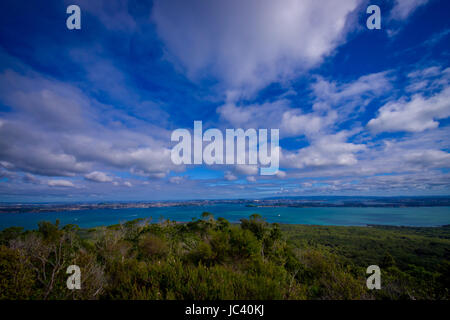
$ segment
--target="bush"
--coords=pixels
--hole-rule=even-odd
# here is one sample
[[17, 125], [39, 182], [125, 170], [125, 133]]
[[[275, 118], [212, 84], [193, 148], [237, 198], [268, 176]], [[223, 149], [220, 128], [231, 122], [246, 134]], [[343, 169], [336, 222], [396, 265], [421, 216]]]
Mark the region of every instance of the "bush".
[[169, 251], [169, 247], [166, 241], [162, 238], [152, 234], [146, 234], [143, 239], [140, 240], [139, 246], [139, 250], [142, 256], [142, 257], [152, 259], [157, 258], [155, 259], [160, 259], [166, 256]]
[[29, 299], [33, 297], [33, 290], [35, 282], [33, 273], [30, 269], [26, 267], [27, 263], [27, 258], [22, 255], [18, 250], [14, 250], [1, 245], [0, 248], [0, 299]]

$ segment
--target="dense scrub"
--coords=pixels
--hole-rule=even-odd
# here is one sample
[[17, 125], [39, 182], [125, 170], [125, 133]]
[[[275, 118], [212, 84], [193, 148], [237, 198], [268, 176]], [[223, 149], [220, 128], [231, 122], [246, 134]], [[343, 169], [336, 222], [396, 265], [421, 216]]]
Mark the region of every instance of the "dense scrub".
[[[267, 223], [257, 214], [234, 225], [222, 218], [216, 220], [210, 213], [203, 213], [201, 218], [182, 224], [169, 221], [150, 223], [141, 219], [114, 226], [80, 230], [77, 226], [69, 225], [60, 228], [59, 223], [41, 222], [37, 230], [24, 232], [21, 228], [7, 228], [0, 233], [0, 299], [383, 299], [448, 299], [449, 264], [448, 259], [449, 238], [447, 228], [435, 228], [442, 231], [419, 229], [350, 228], [299, 226], [282, 226]], [[382, 266], [382, 290], [372, 291], [366, 288], [366, 269], [371, 263]], [[68, 290], [66, 268], [74, 264], [81, 268], [82, 290]]]

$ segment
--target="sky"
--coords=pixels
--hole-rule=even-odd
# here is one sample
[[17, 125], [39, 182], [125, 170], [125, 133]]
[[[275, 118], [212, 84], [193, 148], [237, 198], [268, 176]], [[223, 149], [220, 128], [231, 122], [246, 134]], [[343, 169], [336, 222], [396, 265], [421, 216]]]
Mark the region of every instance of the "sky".
[[[0, 202], [109, 201], [133, 201], [203, 199], [261, 198], [277, 196], [320, 196], [324, 195], [377, 196], [450, 195], [450, 2], [435, 0], [388, 0], [382, 1], [336, 0], [159, 0], [149, 1], [127, 0], [73, 0], [67, 1], [3, 0], [0, 4]], [[276, 175], [261, 176], [257, 165], [176, 165], [171, 160], [171, 133], [179, 127], [193, 131], [194, 121], [202, 121], [204, 129], [280, 129], [280, 168]], [[74, 3], [81, 8], [81, 30], [68, 30], [66, 8]], [[381, 13], [381, 29], [367, 29], [368, 5], [379, 5]]]

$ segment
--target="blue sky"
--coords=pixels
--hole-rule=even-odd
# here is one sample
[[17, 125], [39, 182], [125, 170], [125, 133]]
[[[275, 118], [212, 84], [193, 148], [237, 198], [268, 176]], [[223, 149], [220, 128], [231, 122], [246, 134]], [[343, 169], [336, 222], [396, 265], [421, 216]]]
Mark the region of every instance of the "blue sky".
[[[76, 201], [253, 198], [274, 196], [343, 195], [448, 195], [450, 184], [449, 124], [450, 110], [450, 2], [437, 0], [347, 1], [200, 0], [114, 1], [6, 1], [0, 3], [0, 201]], [[192, 129], [195, 120], [202, 120], [204, 128], [280, 129], [280, 172], [273, 176], [260, 176], [257, 167], [246, 165], [174, 165], [170, 159], [172, 131], [178, 128]], [[76, 3], [81, 9], [81, 30], [67, 30], [66, 7]], [[370, 3], [381, 7], [381, 30], [368, 30], [366, 9]]]

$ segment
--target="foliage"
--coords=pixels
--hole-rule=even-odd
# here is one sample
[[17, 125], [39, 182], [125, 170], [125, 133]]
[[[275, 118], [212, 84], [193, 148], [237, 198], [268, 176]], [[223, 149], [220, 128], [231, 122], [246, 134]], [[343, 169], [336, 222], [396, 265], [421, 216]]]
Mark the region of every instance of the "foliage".
[[[448, 260], [450, 236], [449, 228], [337, 227], [268, 224], [261, 216], [255, 214], [237, 224], [232, 224], [222, 218], [216, 220], [211, 213], [205, 212], [199, 218], [187, 223], [178, 223], [166, 220], [155, 223], [140, 219], [117, 225], [90, 229], [80, 229], [73, 224], [62, 227], [58, 223], [41, 222], [35, 231], [25, 231], [20, 228], [9, 228], [0, 232], [0, 299], [382, 299], [448, 299], [450, 264]], [[382, 267], [382, 290], [369, 291], [366, 286], [366, 267], [373, 263]], [[82, 290], [68, 290], [66, 268], [74, 264], [81, 268]]]

